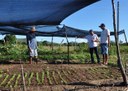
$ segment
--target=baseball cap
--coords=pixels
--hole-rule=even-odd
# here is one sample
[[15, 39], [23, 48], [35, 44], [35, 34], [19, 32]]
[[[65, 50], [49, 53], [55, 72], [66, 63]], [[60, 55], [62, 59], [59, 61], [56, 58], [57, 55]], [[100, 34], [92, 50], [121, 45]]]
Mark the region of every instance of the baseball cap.
[[90, 28], [89, 32], [93, 32], [92, 28], [91, 30]]
[[105, 24], [103, 23], [101, 23], [99, 27], [105, 27]]

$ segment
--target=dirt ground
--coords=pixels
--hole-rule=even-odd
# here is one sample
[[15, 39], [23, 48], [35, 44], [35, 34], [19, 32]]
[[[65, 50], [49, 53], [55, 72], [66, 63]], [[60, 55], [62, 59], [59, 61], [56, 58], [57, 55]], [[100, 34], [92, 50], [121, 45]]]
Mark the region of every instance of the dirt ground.
[[[116, 67], [107, 66], [96, 64], [50, 64], [39, 62], [41, 63], [35, 64], [37, 63], [30, 64], [24, 63], [26, 64], [22, 64], [24, 72], [24, 73], [28, 74], [25, 79], [25, 84], [26, 82], [25, 88], [26, 86], [27, 91], [128, 91], [128, 88], [123, 86], [119, 86], [122, 81], [121, 75], [119, 69]], [[0, 83], [1, 89], [0, 91], [5, 91], [7, 90], [5, 89], [10, 89], [6, 91], [23, 91], [22, 90], [23, 86], [22, 82], [22, 78], [21, 76], [18, 80], [18, 74], [21, 74], [21, 64], [2, 64], [0, 66], [1, 71], [0, 74], [2, 75], [0, 79]], [[30, 78], [32, 74], [33, 74], [30, 85], [28, 79]], [[12, 79], [14, 74], [16, 74], [16, 75], [12, 81], [9, 80]], [[4, 81], [4, 80], [8, 74], [9, 75], [7, 80]], [[41, 80], [42, 81], [44, 82], [41, 83]], [[44, 72], [44, 75], [43, 73], [41, 72]], [[38, 77], [37, 75], [38, 73]], [[17, 80], [17, 84], [16, 82]]]

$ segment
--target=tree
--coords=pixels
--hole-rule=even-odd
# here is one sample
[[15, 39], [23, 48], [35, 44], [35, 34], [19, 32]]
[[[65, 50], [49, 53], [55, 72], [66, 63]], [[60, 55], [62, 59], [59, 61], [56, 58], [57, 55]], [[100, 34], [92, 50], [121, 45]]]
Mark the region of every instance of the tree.
[[4, 38], [6, 44], [15, 44], [16, 42], [16, 36], [11, 34], [7, 34]]

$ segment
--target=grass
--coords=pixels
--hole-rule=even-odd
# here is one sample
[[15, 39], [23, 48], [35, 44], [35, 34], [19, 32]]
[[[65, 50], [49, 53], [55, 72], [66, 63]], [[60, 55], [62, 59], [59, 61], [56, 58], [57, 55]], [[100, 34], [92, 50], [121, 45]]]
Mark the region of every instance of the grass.
[[[40, 44], [39, 43], [38, 48], [39, 59], [43, 60], [47, 60], [50, 63], [58, 63], [55, 61], [59, 60], [63, 62], [68, 60], [68, 57], [67, 46], [63, 45], [59, 46], [59, 43], [57, 46], [57, 44], [53, 46], [53, 51], [52, 49], [50, 45], [51, 44], [44, 46], [46, 45], [42, 45]], [[1, 58], [0, 62], [2, 63], [10, 60], [17, 61], [21, 60], [26, 61], [28, 60], [28, 55], [27, 48], [26, 44], [23, 44], [19, 43], [21, 44], [5, 45], [0, 45], [0, 60]], [[77, 46], [70, 45], [69, 56], [70, 61], [76, 63], [85, 63], [89, 61], [90, 60], [90, 56], [88, 48], [88, 45], [84, 43], [81, 43], [77, 44]], [[115, 61], [117, 61], [116, 52], [116, 48], [114, 44], [112, 44], [109, 50], [109, 64], [113, 66], [116, 66], [117, 62]], [[128, 59], [127, 57], [128, 55], [127, 56], [128, 50], [127, 45], [122, 45], [124, 44], [120, 45], [120, 50], [123, 63], [124, 64], [126, 63]], [[100, 54], [100, 47], [98, 47], [99, 52]], [[94, 58], [96, 59], [96, 57], [94, 54]], [[101, 62], [102, 60], [102, 55], [101, 57]], [[72, 60], [76, 60], [77, 61], [72, 61]]]

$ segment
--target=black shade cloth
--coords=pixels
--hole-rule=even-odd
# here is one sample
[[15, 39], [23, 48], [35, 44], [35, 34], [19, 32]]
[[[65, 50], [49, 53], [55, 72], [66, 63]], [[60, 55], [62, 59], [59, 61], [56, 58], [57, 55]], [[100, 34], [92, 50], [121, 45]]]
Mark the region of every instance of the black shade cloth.
[[[31, 25], [37, 25], [36, 28], [36, 35], [39, 36], [52, 36], [65, 37], [66, 35], [69, 37], [79, 37], [84, 36], [88, 34], [88, 30], [83, 30], [70, 27], [66, 26], [56, 26], [58, 25], [67, 17], [73, 13], [83, 8], [100, 0], [1, 0], [0, 3], [0, 33], [3, 34], [12, 34], [21, 35], [25, 35], [30, 31]], [[95, 30], [96, 35], [97, 33], [99, 37], [100, 36], [100, 32], [96, 31]], [[111, 32], [111, 36], [112, 35], [115, 33]], [[52, 26], [49, 26], [47, 25], [51, 25]], [[119, 32], [122, 33], [124, 32]]]
[[[84, 30], [78, 29], [63, 25], [56, 25], [52, 26], [44, 25], [37, 25], [36, 27], [35, 25], [36, 31], [35, 30], [36, 36], [44, 36], [51, 37], [49, 36], [62, 37], [67, 37], [65, 36], [70, 37], [81, 37], [85, 36], [89, 34], [89, 30]], [[17, 27], [5, 26], [1, 26], [0, 29], [0, 33], [3, 34], [10, 34], [21, 35], [25, 35], [31, 30], [32, 26], [23, 26]], [[95, 33], [99, 36], [100, 36], [101, 31], [98, 31], [94, 30]], [[125, 32], [123, 29], [121, 32], [120, 30], [118, 34], [121, 34]], [[114, 35], [114, 32], [111, 32], [111, 35]]]
[[60, 23], [60, 22], [73, 13], [84, 7], [101, 0], [0, 0], [0, 25], [8, 26], [13, 25], [13, 26], [20, 25], [59, 25]]

